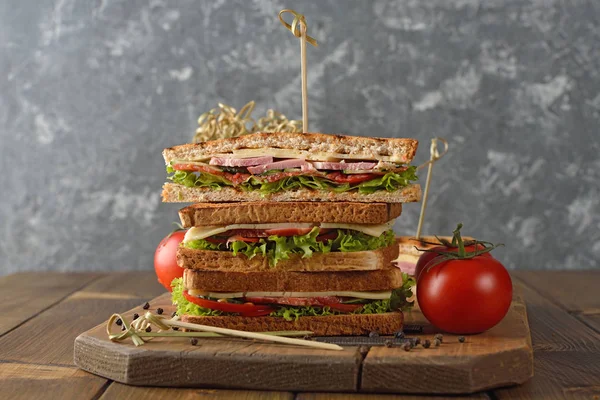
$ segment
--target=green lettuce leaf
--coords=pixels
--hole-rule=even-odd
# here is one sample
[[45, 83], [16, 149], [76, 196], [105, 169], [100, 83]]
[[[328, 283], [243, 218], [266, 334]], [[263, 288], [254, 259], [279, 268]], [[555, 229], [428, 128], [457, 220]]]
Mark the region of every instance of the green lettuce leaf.
[[201, 250], [225, 250], [226, 248], [227, 247], [223, 244], [219, 243], [212, 243], [207, 241], [203, 239], [199, 239], [187, 242], [185, 247], [192, 249]]
[[188, 301], [183, 295], [184, 288], [183, 283], [183, 278], [177, 278], [172, 281], [171, 285], [172, 289], [172, 303], [177, 306], [177, 314], [180, 315], [214, 316], [224, 315], [222, 311], [205, 308], [199, 306]]
[[[305, 188], [339, 193], [356, 190], [362, 194], [368, 194], [383, 190], [391, 192], [404, 188], [414, 181], [418, 180], [416, 173], [416, 167], [411, 166], [402, 172], [388, 172], [384, 175], [356, 185], [352, 185], [348, 183], [338, 183], [321, 176], [304, 175], [296, 176], [289, 176], [274, 182], [265, 182], [258, 176], [252, 176], [235, 188], [245, 191], [257, 191], [264, 196], [274, 193]], [[223, 177], [204, 172], [198, 173], [174, 170], [171, 166], [167, 166], [167, 173], [171, 175], [167, 178], [174, 182], [189, 187], [208, 187], [217, 191], [226, 186], [234, 186], [232, 182]]]
[[402, 273], [403, 283], [402, 287], [396, 289], [392, 291], [392, 295], [390, 299], [390, 309], [395, 310], [400, 310], [404, 311], [410, 309], [414, 305], [414, 301], [408, 301], [407, 299], [413, 296], [412, 288], [416, 283], [415, 279], [406, 273]]
[[327, 253], [331, 251], [349, 252], [374, 250], [392, 245], [396, 239], [392, 230], [386, 231], [378, 237], [367, 235], [361, 232], [349, 230], [338, 230], [336, 240], [318, 241], [316, 239], [319, 233], [319, 228], [315, 227], [308, 234], [287, 237], [274, 235], [267, 238], [261, 238], [257, 243], [248, 243], [240, 241], [234, 241], [228, 246], [224, 244], [215, 244], [202, 239], [194, 240], [181, 244], [185, 247], [200, 250], [232, 251], [234, 255], [243, 254], [250, 259], [260, 254], [269, 260], [270, 265], [274, 266], [281, 260], [289, 259], [291, 254], [301, 254], [304, 259], [310, 257], [315, 253]]
[[[411, 288], [415, 283], [414, 279], [403, 273], [403, 283], [402, 287], [394, 290], [390, 299], [379, 300], [352, 299], [344, 303], [349, 304], [360, 302], [363, 307], [353, 312], [353, 314], [379, 314], [397, 310], [406, 311], [412, 307], [413, 303], [406, 300], [412, 296]], [[171, 282], [172, 292], [172, 301], [177, 307], [177, 311], [178, 315], [216, 316], [224, 315], [235, 315], [237, 314], [208, 309], [198, 306], [186, 300], [183, 294], [184, 287], [182, 278], [176, 278]], [[283, 318], [288, 321], [292, 321], [304, 316], [322, 316], [344, 314], [340, 312], [332, 310], [328, 307], [271, 305], [277, 308], [269, 315]]]
[[229, 186], [233, 186], [232, 182], [220, 176], [207, 173], [203, 173], [195, 174], [194, 172], [180, 171], [175, 170], [169, 165], [166, 172], [174, 174], [167, 178], [175, 183], [183, 185], [187, 187], [207, 187], [213, 190], [221, 190], [222, 187]]

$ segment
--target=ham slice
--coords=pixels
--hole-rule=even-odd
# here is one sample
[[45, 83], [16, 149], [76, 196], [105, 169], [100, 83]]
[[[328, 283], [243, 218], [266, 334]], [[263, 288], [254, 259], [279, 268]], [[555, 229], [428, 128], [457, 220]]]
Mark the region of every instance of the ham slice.
[[273, 156], [260, 156], [262, 157], [244, 158], [212, 157], [209, 163], [211, 165], [230, 167], [245, 167], [261, 165], [267, 165], [273, 162]]
[[293, 168], [301, 167], [308, 163], [303, 159], [289, 159], [287, 160], [279, 161], [275, 162], [267, 163], [252, 167], [248, 167], [248, 171], [253, 174], [260, 174], [270, 170], [275, 170]]
[[312, 162], [313, 166], [318, 169], [323, 170], [370, 170], [374, 168], [378, 163], [372, 162], [352, 162], [348, 163], [342, 162]]

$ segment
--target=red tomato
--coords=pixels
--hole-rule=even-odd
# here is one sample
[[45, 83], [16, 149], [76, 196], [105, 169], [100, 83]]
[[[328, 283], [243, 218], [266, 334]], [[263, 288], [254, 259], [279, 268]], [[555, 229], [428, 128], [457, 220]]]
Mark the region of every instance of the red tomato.
[[281, 228], [269, 229], [265, 230], [265, 233], [269, 235], [286, 236], [286, 237], [293, 236], [304, 235], [308, 233], [313, 229], [311, 228], [295, 228], [292, 227], [288, 228]]
[[162, 240], [157, 247], [154, 256], [154, 267], [158, 278], [158, 282], [162, 284], [167, 290], [172, 291], [171, 284], [173, 279], [182, 277], [184, 269], [178, 266], [177, 263], [176, 255], [179, 245], [183, 239], [186, 231], [176, 231], [164, 238]]
[[239, 313], [243, 316], [258, 316], [267, 315], [274, 311], [272, 307], [261, 305], [256, 305], [247, 303], [243, 304], [238, 304], [225, 302], [221, 302], [203, 299], [190, 295], [186, 290], [182, 293], [187, 300], [201, 307], [216, 310], [225, 311], [223, 312]]
[[[423, 252], [417, 262], [414, 275], [417, 280], [419, 275], [424, 267], [433, 259], [439, 256], [439, 254], [432, 252]], [[458, 252], [458, 247], [450, 247], [441, 245], [430, 249], [434, 251], [453, 252], [455, 253]], [[465, 246], [466, 252], [472, 252], [476, 250], [475, 244], [470, 246]], [[481, 255], [481, 256], [486, 257], [492, 257], [491, 253], [488, 252]], [[483, 249], [483, 245], [477, 245], [477, 250]]]
[[[320, 234], [316, 237], [316, 241], [322, 242], [326, 242], [328, 240], [334, 240], [336, 239], [338, 235], [337, 231], [331, 231], [329, 232]], [[322, 229], [321, 232], [323, 231]]]
[[214, 244], [221, 244], [226, 243], [228, 238], [227, 237], [219, 236], [213, 236], [211, 237], [207, 237], [203, 239], [206, 240], [206, 241]]
[[370, 173], [364, 174], [345, 174], [341, 172], [333, 172], [326, 175], [326, 178], [334, 181], [340, 183], [348, 183], [352, 184], [359, 183], [373, 179], [379, 175]]
[[191, 171], [204, 172], [211, 173], [217, 175], [221, 175], [225, 173], [217, 168], [204, 164], [175, 164], [171, 166], [174, 170], [183, 171]]
[[228, 238], [227, 242], [240, 241], [246, 242], [249, 243], [255, 243], [260, 241], [260, 238], [256, 237], [245, 237], [241, 235], [236, 235], [229, 238]]
[[[502, 264], [493, 257], [477, 256], [471, 259], [447, 260], [428, 268], [429, 264], [423, 268], [417, 284], [417, 297], [420, 308], [426, 318], [435, 326], [447, 332], [458, 334], [468, 334], [479, 333], [487, 330], [499, 323], [508, 311], [512, 298], [512, 284], [510, 276]], [[430, 265], [439, 260], [433, 259]]]
[[327, 306], [331, 309], [337, 311], [349, 313], [354, 311], [360, 308], [362, 308], [362, 304], [328, 304]]

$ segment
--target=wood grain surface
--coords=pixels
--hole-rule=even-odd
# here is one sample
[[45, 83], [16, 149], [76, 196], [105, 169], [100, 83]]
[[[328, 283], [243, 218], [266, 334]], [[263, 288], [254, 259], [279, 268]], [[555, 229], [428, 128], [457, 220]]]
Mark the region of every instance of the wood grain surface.
[[0, 322], [0, 336], [57, 303], [78, 289], [101, 276], [97, 273], [75, 273], [71, 274], [51, 273], [44, 273], [44, 279], [39, 279], [39, 274], [34, 272], [28, 272], [0, 277], [0, 302], [3, 310]]
[[[459, 343], [457, 336], [447, 334], [442, 346], [428, 349], [419, 346], [408, 353], [401, 348], [372, 347], [364, 360], [357, 347], [347, 347], [342, 351], [326, 351], [262, 343], [255, 343], [239, 339], [206, 339], [200, 341], [201, 345], [191, 346], [188, 340], [159, 338], [137, 348], [131, 343], [113, 343], [108, 340], [104, 323], [78, 336], [75, 343], [75, 363], [82, 369], [119, 382], [138, 385], [185, 387], [197, 386], [304, 391], [311, 390], [422, 393], [470, 393], [491, 388], [524, 382], [532, 376], [533, 354], [523, 297], [516, 296], [507, 316], [498, 326], [483, 334], [469, 336], [465, 343]], [[433, 334], [437, 332], [427, 322], [417, 308], [405, 315], [410, 324], [423, 325], [428, 334], [416, 336], [433, 341]], [[150, 301], [150, 312], [162, 307], [168, 315], [174, 308], [167, 294]], [[145, 311], [140, 307], [122, 313], [129, 321], [134, 312], [142, 315]]]
[[[114, 309], [129, 308], [146, 300], [135, 296], [142, 292], [157, 295], [165, 290], [156, 283], [156, 278], [146, 273], [124, 273], [105, 276], [93, 281], [80, 291], [82, 277], [78, 274], [71, 274], [72, 286], [71, 295], [47, 310], [30, 319], [0, 338], [0, 358], [2, 362], [0, 369], [0, 398], [42, 398], [52, 393], [53, 398], [70, 398], [87, 397], [91, 398], [109, 383], [106, 379], [85, 372], [73, 366], [73, 343], [75, 338], [82, 330], [86, 330], [107, 319]], [[54, 279], [54, 274], [47, 274], [50, 285]], [[45, 281], [38, 275], [35, 279]], [[26, 288], [30, 284], [24, 283]]]
[[[409, 352], [399, 348], [373, 347], [364, 359], [362, 371], [361, 390], [369, 392], [378, 392], [438, 393], [442, 394], [459, 393], [469, 393], [501, 386], [522, 383], [530, 379], [533, 373], [533, 355], [528, 322], [523, 298], [516, 294], [507, 315], [497, 326], [482, 334], [465, 336], [465, 343], [459, 343], [457, 335], [444, 334], [441, 346], [428, 349], [418, 346]], [[407, 324], [429, 325], [419, 309], [417, 307], [405, 315]], [[422, 340], [427, 339], [433, 341], [433, 334], [437, 332], [430, 327], [427, 335], [419, 335]]]
[[[574, 273], [552, 272], [527, 271], [514, 273], [513, 282], [520, 287], [527, 302], [533, 347], [535, 352], [534, 363], [535, 378], [522, 385], [494, 391], [498, 399], [558, 398], [589, 399], [600, 398], [600, 335], [581, 321], [570, 310], [580, 310], [598, 303], [597, 291], [590, 289], [592, 284], [597, 287], [600, 283], [600, 274], [585, 272]], [[572, 286], [574, 295], [580, 303], [572, 301], [564, 290]]]
[[[344, 391], [357, 391], [361, 355], [357, 347], [349, 347], [341, 351], [327, 351], [276, 344], [269, 344], [234, 338], [225, 339], [217, 338], [200, 340], [198, 346], [192, 346], [187, 339], [156, 338], [143, 346], [136, 347], [131, 343], [112, 343], [107, 337], [104, 323], [78, 336], [75, 342], [75, 364], [83, 369], [119, 382], [137, 385], [168, 386], [179, 387], [202, 386], [270, 390], [297, 390], [301, 388], [319, 390]], [[153, 312], [160, 307], [167, 315], [175, 310], [166, 294], [150, 301], [149, 311]], [[123, 313], [123, 317], [131, 321], [134, 312], [141, 315], [145, 312], [141, 306]]]
[[[164, 291], [156, 282], [153, 272], [123, 274], [86, 274], [86, 282], [82, 274], [56, 274], [14, 275], [0, 278], [0, 299], [5, 300], [2, 310], [13, 318], [0, 338], [0, 398], [20, 399], [45, 398], [109, 399], [116, 398], [139, 399], [169, 398], [178, 399], [197, 398], [288, 399], [295, 398], [309, 400], [365, 399], [369, 400], [435, 398], [439, 397], [394, 394], [298, 393], [269, 391], [228, 390], [221, 388], [164, 388], [127, 386], [77, 369], [72, 362], [73, 339], [79, 333], [105, 320], [112, 312], [141, 304]], [[456, 398], [503, 399], [578, 398], [596, 400], [600, 398], [599, 343], [600, 318], [597, 312], [599, 296], [600, 275], [586, 271], [553, 273], [537, 271], [512, 272], [515, 285], [519, 287], [526, 302], [534, 352], [535, 375], [527, 383]], [[25, 297], [26, 303], [15, 298], [32, 293], [31, 287], [36, 293]], [[62, 285], [62, 296], [52, 289]], [[571, 296], [565, 287], [577, 292]], [[450, 335], [445, 335], [445, 341], [449, 344]], [[37, 287], [29, 281], [35, 278]], [[425, 379], [421, 375], [413, 379]]]

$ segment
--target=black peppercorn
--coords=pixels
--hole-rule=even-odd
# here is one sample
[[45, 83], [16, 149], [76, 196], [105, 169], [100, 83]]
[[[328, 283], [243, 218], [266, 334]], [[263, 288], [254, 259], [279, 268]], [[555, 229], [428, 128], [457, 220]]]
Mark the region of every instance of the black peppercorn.
[[464, 343], [466, 339], [465, 338], [464, 336], [460, 336], [458, 339], [458, 340], [460, 343]]
[[122, 321], [119, 317], [116, 321], [116, 325], [121, 326], [123, 322]]
[[440, 340], [438, 341], [443, 342], [443, 335], [438, 333], [438, 335], [437, 333], [434, 337], [434, 339]]
[[369, 337], [378, 337], [379, 335], [380, 334], [376, 331], [372, 331], [369, 333]]
[[161, 313], [162, 315], [164, 310], [161, 308], [157, 308], [157, 314], [161, 315]]
[[427, 349], [428, 348], [430, 348], [431, 342], [430, 340], [426, 339], [422, 344], [423, 347]]
[[135, 313], [133, 315], [133, 320], [135, 320], [139, 318], [139, 314]]
[[147, 302], [146, 302], [143, 307], [144, 310], [146, 310], [150, 308], [150, 304]]
[[400, 338], [400, 339], [405, 337], [404, 332], [402, 331], [397, 331], [396, 333], [395, 331], [394, 337], [396, 338]]
[[197, 338], [192, 338], [191, 337], [190, 342], [192, 346], [196, 346], [198, 342]]
[[441, 346], [440, 345], [442, 342], [438, 339], [436, 338], [433, 343], [435, 347]]
[[416, 338], [414, 342], [416, 346], [417, 345], [421, 344], [421, 340], [420, 338]]
[[386, 339], [384, 343], [387, 348], [389, 348], [393, 347], [393, 341], [389, 339]]
[[405, 343], [403, 346], [404, 351], [408, 351], [407, 352], [411, 350], [412, 347], [411, 347], [410, 343]]
[[146, 333], [147, 331], [148, 333], [152, 331], [151, 327], [149, 326], [145, 329]]
[[179, 329], [179, 328], [175, 326], [171, 328], [175, 331], [178, 331]]

